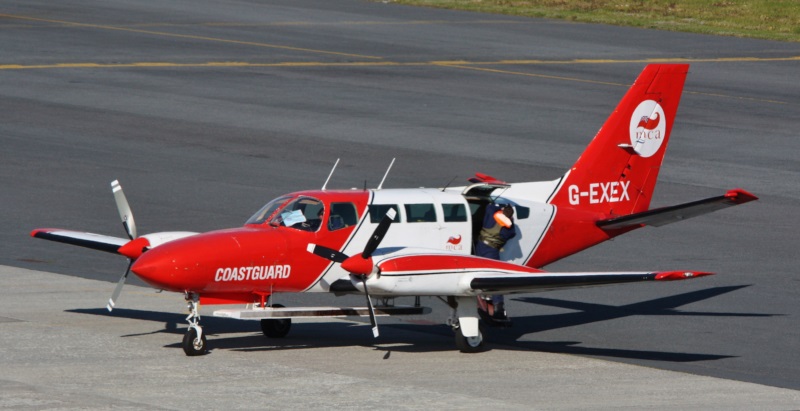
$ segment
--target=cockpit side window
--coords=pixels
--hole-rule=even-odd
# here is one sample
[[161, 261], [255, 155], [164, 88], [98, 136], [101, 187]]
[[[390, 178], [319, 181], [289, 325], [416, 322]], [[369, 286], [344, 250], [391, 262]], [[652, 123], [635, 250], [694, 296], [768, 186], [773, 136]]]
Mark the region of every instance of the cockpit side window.
[[331, 211], [328, 223], [328, 227], [329, 231], [333, 231], [355, 225], [358, 223], [358, 217], [355, 205], [349, 202], [344, 202], [342, 203], [331, 203], [330, 208]]
[[288, 203], [278, 211], [278, 213], [271, 218], [270, 224], [276, 226], [284, 226], [305, 231], [316, 231], [320, 228], [324, 214], [324, 204], [319, 200], [309, 197], [298, 197]]
[[264, 206], [249, 219], [247, 220], [246, 224], [261, 224], [268, 220], [275, 212], [276, 210], [287, 202], [291, 197], [287, 196], [283, 196], [272, 200]]

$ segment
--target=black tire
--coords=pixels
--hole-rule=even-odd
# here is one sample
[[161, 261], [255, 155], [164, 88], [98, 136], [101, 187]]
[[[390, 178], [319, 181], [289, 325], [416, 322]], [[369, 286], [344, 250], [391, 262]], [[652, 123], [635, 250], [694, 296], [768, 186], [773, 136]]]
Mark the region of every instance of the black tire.
[[[270, 338], [283, 338], [288, 334], [291, 328], [291, 319], [261, 319], [261, 328], [264, 335]], [[271, 307], [278, 308], [282, 308], [285, 306], [278, 304], [276, 304]]]
[[460, 352], [465, 353], [475, 353], [480, 352], [484, 350], [484, 342], [482, 332], [480, 331], [477, 337], [463, 337], [462, 329], [459, 327], [454, 330], [455, 332], [455, 340], [456, 346]]
[[207, 341], [205, 333], [201, 333], [201, 337], [197, 342], [197, 331], [194, 327], [190, 327], [184, 336], [182, 344], [184, 352], [188, 356], [196, 356], [203, 355], [207, 353]]

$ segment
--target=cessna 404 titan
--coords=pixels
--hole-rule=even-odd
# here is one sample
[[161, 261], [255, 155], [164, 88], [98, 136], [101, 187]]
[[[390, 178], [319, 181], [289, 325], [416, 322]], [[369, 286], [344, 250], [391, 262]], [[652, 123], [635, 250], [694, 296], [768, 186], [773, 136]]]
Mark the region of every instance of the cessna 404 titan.
[[[272, 200], [250, 218], [243, 227], [202, 233], [164, 232], [138, 236], [130, 208], [118, 181], [111, 185], [128, 239], [59, 229], [35, 229], [33, 237], [87, 247], [125, 256], [131, 261], [108, 302], [111, 311], [130, 272], [157, 289], [183, 293], [189, 305], [188, 328], [182, 343], [187, 356], [207, 353], [206, 335], [199, 323], [198, 304], [246, 304], [241, 308], [214, 311], [215, 316], [261, 321], [262, 332], [268, 337], [281, 338], [289, 332], [292, 317], [369, 316], [374, 336], [379, 336], [375, 316], [430, 312], [426, 307], [373, 306], [372, 297], [385, 301], [402, 296], [437, 296], [448, 303], [457, 347], [465, 353], [482, 350], [483, 339], [479, 325], [478, 300], [484, 296], [643, 281], [664, 281], [690, 279], [712, 274], [692, 271], [641, 272], [545, 272], [540, 267], [640, 227], [663, 225], [758, 199], [740, 188], [712, 198], [650, 210], [650, 204], [688, 70], [688, 65], [647, 65], [576, 163], [559, 180], [540, 182], [509, 183], [478, 173], [467, 186], [438, 189], [380, 189], [340, 190], [316, 190], [291, 193]], [[505, 245], [498, 260], [473, 256], [473, 247], [489, 203], [513, 206], [516, 236]], [[272, 294], [328, 291], [337, 294], [365, 294], [366, 307], [317, 307], [287, 308], [271, 302]]]

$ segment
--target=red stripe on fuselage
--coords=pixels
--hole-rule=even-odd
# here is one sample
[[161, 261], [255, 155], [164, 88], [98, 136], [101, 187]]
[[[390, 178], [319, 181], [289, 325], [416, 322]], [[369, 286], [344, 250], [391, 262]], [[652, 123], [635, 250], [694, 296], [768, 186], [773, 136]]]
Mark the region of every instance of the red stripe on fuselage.
[[[209, 232], [173, 241], [146, 252], [133, 264], [132, 271], [154, 287], [171, 291], [181, 292], [188, 291], [202, 294], [225, 294], [291, 292], [299, 292], [307, 289], [319, 279], [330, 264], [327, 260], [310, 256], [306, 250], [308, 243], [319, 243], [331, 248], [341, 249], [356, 230], [356, 225], [329, 232], [325, 224], [316, 232], [309, 232], [289, 227], [273, 227], [266, 224]], [[353, 202], [359, 214], [359, 221], [363, 220], [369, 196], [369, 192], [337, 191], [310, 191], [292, 194], [317, 198], [326, 204], [325, 219], [330, 215], [329, 205], [333, 202]]]

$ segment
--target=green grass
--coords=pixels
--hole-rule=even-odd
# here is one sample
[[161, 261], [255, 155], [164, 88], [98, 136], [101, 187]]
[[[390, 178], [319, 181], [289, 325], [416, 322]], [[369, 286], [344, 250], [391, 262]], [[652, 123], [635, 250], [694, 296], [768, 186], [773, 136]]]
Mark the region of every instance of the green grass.
[[699, 33], [800, 42], [800, 0], [518, 0], [395, 0], [396, 3], [521, 16], [560, 19], [582, 22], [597, 23]]

